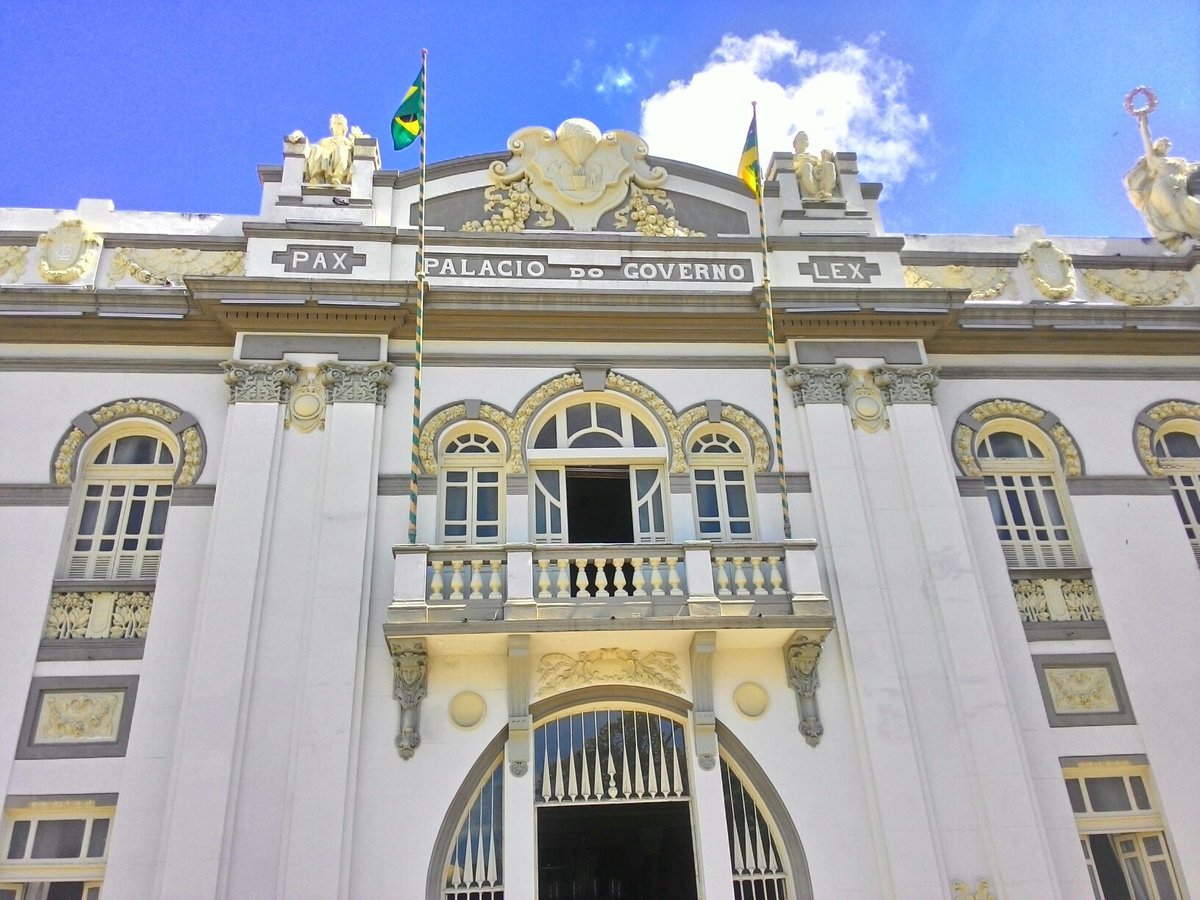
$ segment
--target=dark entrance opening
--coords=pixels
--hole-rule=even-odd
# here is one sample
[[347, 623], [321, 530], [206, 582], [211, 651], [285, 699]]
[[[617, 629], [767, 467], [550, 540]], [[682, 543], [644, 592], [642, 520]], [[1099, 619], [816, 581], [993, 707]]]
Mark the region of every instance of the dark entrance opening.
[[[569, 542], [575, 544], [629, 544], [635, 541], [628, 466], [612, 466], [608, 467], [567, 467], [565, 479]], [[587, 586], [582, 592], [591, 596], [615, 594], [615, 567], [610, 564], [600, 570], [592, 563], [585, 566]], [[633, 566], [625, 563], [623, 595], [632, 594]], [[570, 573], [573, 597], [581, 593], [577, 585], [578, 567], [571, 562]]]
[[696, 900], [697, 892], [690, 811], [686, 801], [677, 802], [604, 804], [538, 808], [538, 842], [539, 900]]

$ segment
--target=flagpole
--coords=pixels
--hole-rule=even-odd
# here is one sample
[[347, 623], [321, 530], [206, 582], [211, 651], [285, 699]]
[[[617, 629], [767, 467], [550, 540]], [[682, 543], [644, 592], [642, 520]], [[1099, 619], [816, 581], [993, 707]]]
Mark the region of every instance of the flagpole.
[[[768, 249], [763, 196], [763, 177], [760, 160], [755, 160], [759, 170], [757, 182], [758, 188], [755, 193], [759, 219], [763, 277], [762, 284], [764, 292], [771, 393], [774, 424], [774, 439], [779, 478], [784, 537], [790, 540], [792, 536], [785, 465], [783, 449], [781, 415], [779, 395], [773, 304], [768, 264]], [[757, 138], [756, 113], [757, 102], [752, 102], [752, 120]]]
[[409, 497], [409, 522], [408, 535], [410, 544], [415, 544], [417, 536], [418, 483], [419, 467], [419, 447], [421, 416], [421, 382], [423, 359], [424, 310], [426, 293], [425, 258], [426, 149], [427, 99], [427, 49], [422, 49], [420, 112], [418, 117], [419, 133], [418, 238], [416, 261], [417, 301], [414, 346], [413, 404]]

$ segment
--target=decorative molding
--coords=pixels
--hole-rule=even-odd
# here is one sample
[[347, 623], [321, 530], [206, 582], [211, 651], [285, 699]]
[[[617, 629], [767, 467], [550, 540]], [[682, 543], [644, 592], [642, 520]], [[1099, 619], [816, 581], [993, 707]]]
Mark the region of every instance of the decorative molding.
[[543, 212], [538, 227], [550, 227], [556, 224], [552, 209], [564, 216], [575, 231], [593, 232], [601, 215], [619, 205], [632, 188], [660, 189], [667, 179], [666, 169], [647, 165], [648, 147], [638, 135], [623, 131], [611, 131], [602, 135], [594, 124], [584, 119], [567, 119], [554, 132], [544, 127], [527, 127], [516, 132], [508, 139], [509, 161], [495, 160], [488, 169], [493, 186], [485, 192], [485, 212], [500, 206], [500, 211], [486, 222], [475, 221], [464, 224], [463, 231], [515, 231], [523, 228], [531, 210]]
[[264, 402], [279, 403], [288, 401], [291, 389], [299, 380], [300, 367], [293, 362], [267, 363], [248, 363], [235, 360], [220, 363], [225, 373], [224, 379], [230, 390], [230, 403], [245, 402]]
[[1163, 306], [1172, 304], [1186, 289], [1187, 283], [1182, 273], [1170, 271], [1126, 268], [1111, 270], [1086, 269], [1082, 271], [1083, 280], [1092, 289], [1122, 303], [1132, 306]]
[[393, 696], [398, 701], [400, 713], [398, 732], [395, 742], [400, 757], [406, 760], [412, 758], [421, 741], [419, 726], [421, 702], [427, 693], [428, 657], [425, 640], [418, 640], [398, 642], [391, 646], [393, 661]]
[[850, 374], [850, 380], [845, 390], [846, 401], [851, 417], [852, 427], [871, 433], [890, 428], [890, 424], [885, 397], [873, 378], [873, 374], [865, 370], [853, 369]]
[[327, 403], [346, 402], [365, 402], [385, 405], [387, 388], [391, 381], [394, 366], [387, 362], [364, 364], [326, 362], [319, 365], [319, 379], [326, 389], [326, 399]]
[[653, 651], [643, 654], [638, 651], [611, 647], [588, 651], [582, 651], [573, 656], [563, 653], [550, 653], [542, 656], [537, 672], [539, 696], [597, 683], [622, 683], [642, 685], [665, 690], [682, 695], [683, 689], [679, 681], [680, 672], [675, 653], [664, 651]]
[[325, 415], [327, 410], [327, 388], [318, 381], [318, 370], [314, 368], [300, 368], [297, 383], [291, 390], [286, 406], [286, 412], [283, 425], [285, 429], [294, 429], [301, 433], [309, 433], [315, 430], [324, 430], [326, 425]]
[[10, 279], [8, 283], [14, 283], [20, 280], [24, 274], [27, 263], [29, 247], [24, 246], [0, 246], [0, 278], [7, 275]]
[[1182, 461], [1175, 460], [1164, 465], [1163, 459], [1156, 454], [1154, 447], [1154, 438], [1160, 426], [1171, 419], [1185, 419], [1200, 422], [1200, 403], [1174, 399], [1160, 402], [1144, 409], [1137, 417], [1134, 429], [1134, 444], [1141, 463], [1149, 474], [1160, 476], [1169, 475], [1181, 470], [1175, 467]]
[[32, 739], [35, 744], [102, 742], [116, 742], [125, 694], [123, 690], [106, 691], [48, 692], [42, 694]]
[[826, 631], [802, 631], [796, 633], [783, 648], [788, 683], [796, 693], [799, 713], [799, 729], [809, 746], [815, 747], [819, 744], [823, 731], [816, 694], [819, 683], [818, 666]]
[[1031, 623], [1056, 622], [1080, 622], [1101, 621], [1105, 619], [1093, 581], [1089, 578], [1049, 578], [1013, 579], [1012, 586], [1017, 606], [1022, 622]]
[[851, 366], [845, 364], [830, 366], [789, 366], [784, 371], [786, 383], [792, 388], [794, 405], [798, 406], [811, 403], [844, 403], [846, 399], [846, 392], [850, 379]]
[[936, 266], [909, 266], [904, 267], [905, 284], [908, 288], [970, 290], [969, 300], [987, 300], [996, 298], [1005, 292], [1011, 282], [1011, 275], [1008, 269], [1000, 267], [981, 267], [958, 265]]
[[1007, 399], [996, 399], [978, 404], [972, 408], [969, 414], [973, 420], [981, 423], [989, 419], [1003, 416], [1019, 418], [1038, 424], [1042, 422], [1046, 415], [1046, 411], [1025, 402]]
[[141, 284], [159, 286], [179, 284], [185, 276], [202, 275], [209, 276], [244, 275], [245, 250], [212, 251], [188, 248], [172, 248], [146, 249], [119, 247], [115, 251], [108, 273], [108, 286], [113, 287], [127, 275]]
[[975, 455], [977, 436], [986, 423], [995, 418], [1016, 418], [1038, 426], [1053, 442], [1059, 451], [1062, 470], [1068, 476], [1074, 477], [1083, 475], [1083, 461], [1077, 443], [1069, 431], [1054, 414], [1026, 402], [1007, 398], [998, 398], [980, 402], [959, 416], [952, 437], [952, 445], [955, 457], [963, 474], [977, 477], [982, 474]]
[[32, 679], [21, 729], [21, 738], [15, 753], [16, 759], [40, 759], [118, 757], [125, 756], [138, 684], [138, 675], [102, 676], [36, 677]]
[[1052, 727], [1125, 724], [1133, 724], [1135, 720], [1116, 656], [1112, 653], [1086, 654], [1034, 654], [1032, 658], [1049, 722]]
[[1074, 267], [1070, 256], [1057, 247], [1048, 239], [1037, 239], [1032, 242], [1030, 246], [1020, 257], [1020, 261], [1038, 292], [1048, 299], [1059, 300], [1068, 298], [1074, 294], [1076, 287], [1076, 279]]
[[884, 365], [871, 370], [875, 383], [881, 389], [889, 404], [913, 403], [924, 404], [935, 404], [933, 391], [939, 382], [937, 366], [902, 366]]
[[76, 418], [60, 443], [53, 464], [54, 483], [61, 485], [70, 485], [75, 473], [79, 451], [86, 439], [104, 425], [126, 418], [149, 418], [166, 425], [178, 438], [181, 452], [174, 479], [175, 486], [193, 485], [203, 468], [205, 460], [205, 443], [201, 432], [193, 417], [170, 404], [145, 398], [129, 398], [97, 407]]
[[694, 634], [690, 647], [693, 704], [692, 719], [694, 738], [694, 747], [699, 767], [708, 772], [716, 766], [717, 757], [716, 720], [713, 697], [713, 676], [712, 671], [716, 647], [716, 631], [701, 631]]
[[951, 881], [952, 895], [952, 900], [997, 900], [996, 895], [991, 891], [989, 881], [980, 878], [977, 883], [974, 892], [966, 881], [957, 880]]
[[147, 634], [153, 603], [153, 591], [68, 591], [52, 593], [43, 635], [46, 640], [105, 639], [144, 639]]
[[38, 238], [38, 271], [43, 280], [56, 284], [68, 284], [81, 278], [94, 269], [99, 258], [103, 241], [79, 218], [70, 218], [59, 223]]
[[1068, 667], [1046, 668], [1045, 674], [1054, 710], [1059, 713], [1104, 712], [1115, 712], [1119, 707], [1108, 668], [1098, 667]]
[[673, 215], [669, 216], [660, 212], [658, 207], [649, 201], [655, 201], [668, 211], [674, 211], [674, 205], [664, 189], [643, 190], [631, 183], [630, 188], [629, 202], [614, 213], [615, 229], [622, 230], [627, 229], [632, 218], [637, 234], [653, 237], [706, 237], [705, 233], [682, 226]]

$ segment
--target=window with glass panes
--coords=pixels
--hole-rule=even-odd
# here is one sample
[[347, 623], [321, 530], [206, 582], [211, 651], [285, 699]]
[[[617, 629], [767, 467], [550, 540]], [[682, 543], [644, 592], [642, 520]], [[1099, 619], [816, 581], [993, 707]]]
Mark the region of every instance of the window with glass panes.
[[1049, 448], [1045, 449], [1025, 434], [1004, 430], [986, 432], [976, 443], [976, 458], [983, 478], [993, 517], [1008, 565], [1012, 568], [1045, 568], [1070, 567], [1082, 564], [1072, 532], [1060, 486], [1058, 465]]
[[449, 544], [492, 544], [502, 542], [501, 511], [501, 452], [499, 444], [493, 437], [483, 433], [470, 432], [453, 437], [443, 449], [442, 475], [442, 542]]
[[1181, 894], [1168, 847], [1162, 818], [1155, 806], [1148, 766], [1120, 760], [1085, 762], [1063, 770], [1066, 784], [1096, 900], [1178, 900]]
[[44, 806], [35, 802], [28, 807], [6, 810], [3, 833], [3, 857], [0, 861], [0, 900], [94, 900], [98, 898], [106, 861], [108, 840], [114, 808], [98, 806], [74, 806], [55, 799]]
[[1171, 423], [1158, 435], [1155, 444], [1155, 452], [1163, 469], [1168, 473], [1175, 502], [1196, 559], [1200, 563], [1200, 437], [1200, 423], [1188, 421]]
[[691, 441], [689, 448], [698, 538], [719, 541], [750, 540], [754, 538], [754, 527], [751, 509], [750, 481], [751, 477], [741, 440], [719, 431], [703, 434]]
[[99, 446], [82, 469], [77, 499], [78, 512], [67, 550], [63, 576], [69, 579], [151, 579], [157, 576], [171, 494], [175, 463], [175, 448], [166, 438], [147, 434], [125, 434]]

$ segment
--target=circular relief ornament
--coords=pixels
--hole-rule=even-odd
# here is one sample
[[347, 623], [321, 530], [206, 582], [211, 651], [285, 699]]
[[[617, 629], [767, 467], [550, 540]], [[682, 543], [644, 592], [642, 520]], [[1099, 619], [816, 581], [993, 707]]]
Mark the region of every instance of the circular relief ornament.
[[486, 712], [486, 704], [484, 700], [478, 693], [467, 691], [455, 695], [449, 703], [449, 715], [453, 723], [460, 728], [467, 729], [474, 727], [482, 720]]
[[284, 422], [284, 427], [304, 433], [325, 428], [326, 393], [323, 387], [316, 382], [315, 371], [303, 369], [300, 382], [292, 390], [288, 399], [287, 412]]
[[745, 682], [735, 689], [733, 697], [735, 705], [740, 712], [749, 718], [759, 718], [764, 714], [769, 705], [769, 696], [766, 690], [759, 684], [752, 682]]
[[39, 273], [44, 280], [52, 283], [63, 284], [74, 282], [95, 268], [103, 241], [96, 235], [79, 219], [68, 219], [61, 222], [38, 239], [38, 263]]

